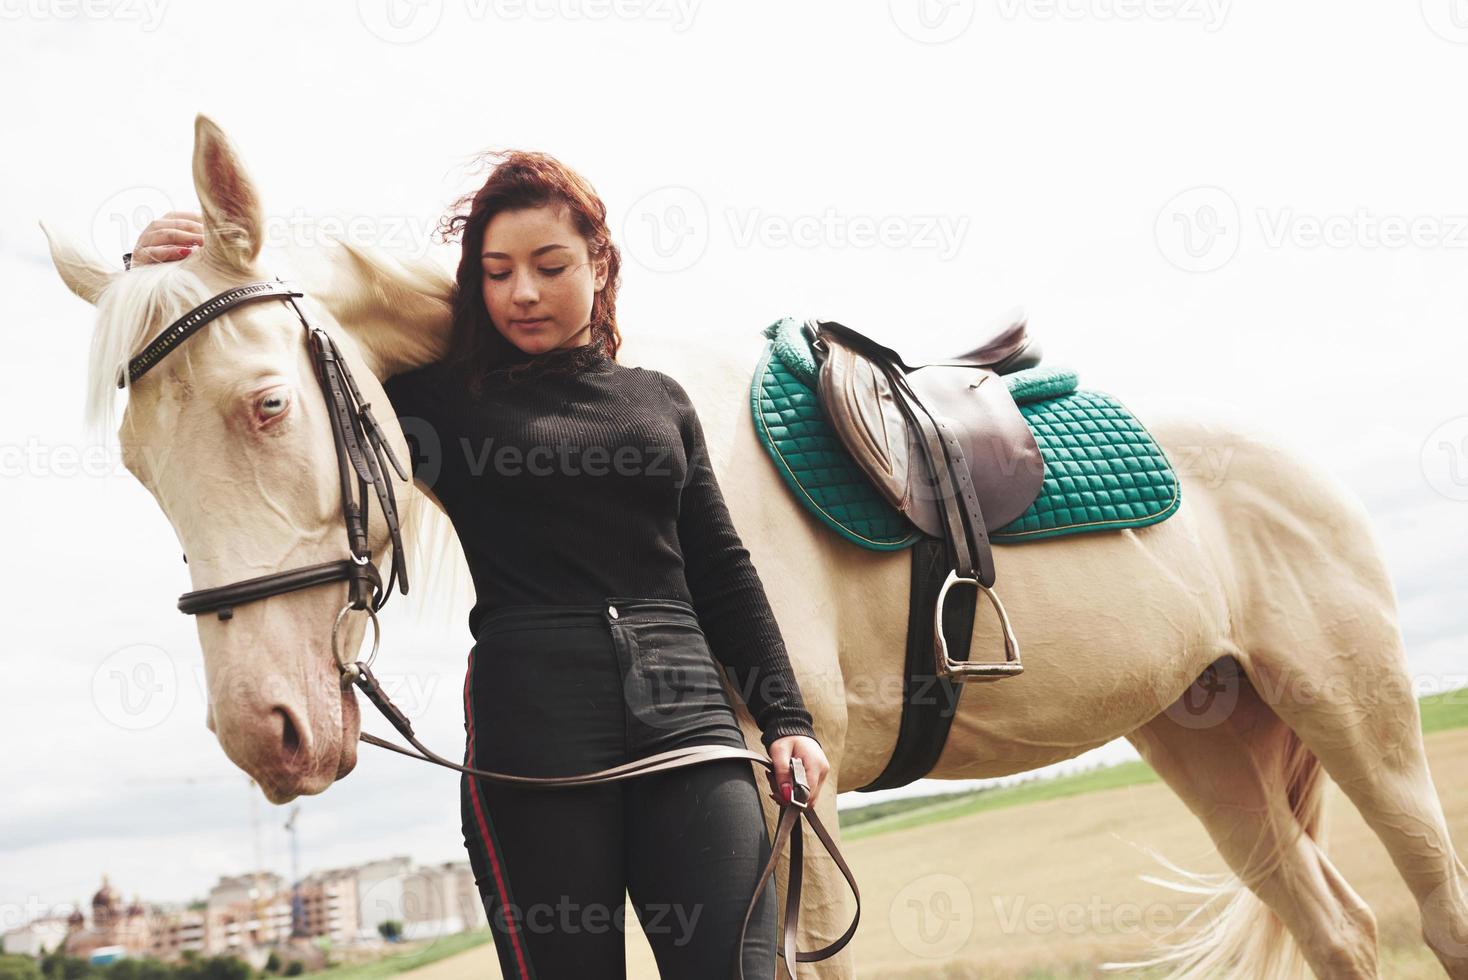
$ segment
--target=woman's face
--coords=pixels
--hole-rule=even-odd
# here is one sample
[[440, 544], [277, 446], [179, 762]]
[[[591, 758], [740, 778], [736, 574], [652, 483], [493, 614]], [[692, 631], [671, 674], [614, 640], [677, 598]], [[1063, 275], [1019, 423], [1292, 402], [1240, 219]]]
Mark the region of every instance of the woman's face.
[[520, 350], [533, 355], [555, 348], [580, 346], [590, 341], [589, 319], [595, 295], [606, 285], [606, 262], [591, 263], [585, 241], [573, 224], [568, 207], [546, 206], [497, 213], [487, 225], [481, 255], [484, 301], [495, 328]]

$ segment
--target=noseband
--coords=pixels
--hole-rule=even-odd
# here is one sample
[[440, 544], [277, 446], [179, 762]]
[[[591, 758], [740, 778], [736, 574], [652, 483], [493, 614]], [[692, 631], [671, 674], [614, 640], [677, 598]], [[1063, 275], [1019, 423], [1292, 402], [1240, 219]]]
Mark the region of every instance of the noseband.
[[[694, 745], [658, 753], [615, 767], [583, 775], [543, 778], [498, 773], [457, 764], [433, 752], [417, 739], [407, 716], [392, 702], [370, 669], [378, 650], [380, 630], [376, 616], [397, 584], [405, 595], [408, 585], [395, 496], [381, 459], [384, 454], [402, 480], [410, 479], [362, 397], [337, 346], [325, 331], [312, 326], [295, 300], [304, 296], [279, 279], [249, 283], [222, 292], [181, 316], [127, 364], [127, 382], [134, 383], [196, 331], [230, 310], [259, 300], [278, 299], [289, 303], [304, 327], [331, 423], [341, 483], [344, 516], [350, 557], [256, 577], [223, 586], [183, 593], [177, 607], [186, 614], [217, 613], [220, 620], [230, 620], [237, 605], [344, 580], [349, 583], [349, 598], [333, 622], [332, 647], [345, 687], [355, 684], [414, 749], [409, 749], [363, 731], [358, 734], [361, 741], [468, 775], [503, 782], [566, 787], [611, 782], [664, 770], [721, 759], [746, 759], [763, 765], [780, 815], [770, 854], [747, 908], [738, 948], [742, 952], [749, 919], [787, 841], [790, 849], [785, 913], [776, 950], [794, 979], [798, 962], [815, 962], [834, 955], [854, 937], [860, 914], [860, 895], [853, 875], [810, 803], [802, 760], [791, 758], [792, 799], [783, 800], [772, 761], [761, 753], [726, 745]], [[796, 949], [803, 863], [801, 817], [808, 822], [847, 881], [857, 905], [846, 932], [829, 945], [809, 952]], [[393, 553], [389, 579], [385, 588], [371, 556], [367, 530], [368, 484], [373, 487], [391, 533]], [[366, 661], [349, 660], [338, 645], [339, 626], [349, 610], [365, 610], [373, 626], [373, 647]], [[742, 956], [735, 964], [734, 976], [743, 979]]]

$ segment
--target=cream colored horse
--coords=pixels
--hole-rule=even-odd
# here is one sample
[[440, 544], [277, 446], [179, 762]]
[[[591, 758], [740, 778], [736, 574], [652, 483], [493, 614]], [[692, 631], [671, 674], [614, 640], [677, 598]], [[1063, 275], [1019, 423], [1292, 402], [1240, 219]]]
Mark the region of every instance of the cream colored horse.
[[[1212, 887], [1221, 916], [1169, 955], [1185, 976], [1289, 977], [1309, 966], [1321, 978], [1377, 977], [1375, 917], [1326, 858], [1320, 825], [1326, 772], [1340, 785], [1383, 841], [1420, 906], [1424, 937], [1453, 978], [1468, 978], [1468, 876], [1453, 849], [1426, 761], [1390, 584], [1363, 508], [1331, 478], [1263, 437], [1195, 420], [1150, 419], [1147, 424], [1182, 473], [1183, 507], [1159, 526], [996, 548], [999, 585], [1025, 650], [1022, 676], [968, 687], [933, 777], [954, 779], [1009, 775], [1065, 759], [1124, 735], [1198, 816], [1236, 876]], [[188, 556], [194, 590], [345, 554], [333, 442], [299, 325], [286, 305], [270, 302], [240, 308], [189, 341], [132, 389], [118, 432], [127, 466], [157, 498]], [[836, 790], [867, 784], [885, 765], [897, 734], [910, 556], [860, 550], [836, 538], [795, 505], [758, 443], [748, 413], [747, 386], [762, 340], [751, 327], [711, 350], [631, 331], [621, 359], [675, 375], [695, 398], [734, 519], [767, 587], [833, 772], [818, 805], [827, 827], [837, 828]], [[343, 693], [327, 640], [345, 585], [302, 591], [241, 607], [230, 622], [197, 617], [211, 700], [208, 723], [225, 751], [277, 803], [321, 791], [354, 768], [360, 717], [353, 694]], [[99, 308], [90, 369], [89, 419], [108, 430], [117, 367], [181, 312], [228, 286], [289, 271], [259, 259], [263, 219], [257, 192], [222, 132], [201, 116], [196, 127], [194, 178], [206, 218], [206, 249], [184, 261], [119, 273], [55, 240], [52, 257], [67, 286]], [[313, 320], [333, 333], [370, 403], [386, 404], [379, 380], [437, 358], [447, 338], [451, 281], [441, 268], [344, 247], [321, 250], [296, 272]], [[851, 914], [842, 880], [818, 849], [809, 849], [801, 949], [831, 941]], [[414, 596], [431, 593], [426, 558], [459, 551], [442, 515], [406, 486]], [[255, 416], [260, 394], [287, 391], [294, 418], [264, 435]], [[813, 967], [823, 977], [853, 977], [849, 951]], [[973, 649], [995, 651], [994, 625], [981, 615]], [[390, 413], [379, 412], [402, 459], [407, 447]], [[374, 512], [373, 551], [383, 557], [388, 535]], [[758, 735], [742, 703], [738, 709], [751, 746]], [[936, 827], [932, 847], [962, 851]]]

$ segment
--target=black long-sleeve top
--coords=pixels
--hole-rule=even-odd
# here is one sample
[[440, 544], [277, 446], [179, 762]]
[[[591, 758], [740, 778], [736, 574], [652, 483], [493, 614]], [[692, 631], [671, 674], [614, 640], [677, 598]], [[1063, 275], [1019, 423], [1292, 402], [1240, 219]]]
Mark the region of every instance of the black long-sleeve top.
[[[682, 385], [661, 371], [621, 365], [598, 345], [589, 364], [571, 373], [510, 380], [503, 367], [491, 372], [476, 395], [438, 363], [393, 376], [384, 386], [409, 442], [414, 477], [431, 489], [449, 516], [465, 553], [477, 595], [468, 626], [477, 639], [479, 621], [491, 610], [510, 604], [596, 604], [611, 596], [675, 598], [692, 604], [712, 651], [751, 710], [767, 750], [776, 738], [792, 734], [815, 735], [778, 627], [757, 572], [734, 527], [709, 460], [700, 420]], [[511, 359], [515, 364], [564, 357], [562, 350]]]

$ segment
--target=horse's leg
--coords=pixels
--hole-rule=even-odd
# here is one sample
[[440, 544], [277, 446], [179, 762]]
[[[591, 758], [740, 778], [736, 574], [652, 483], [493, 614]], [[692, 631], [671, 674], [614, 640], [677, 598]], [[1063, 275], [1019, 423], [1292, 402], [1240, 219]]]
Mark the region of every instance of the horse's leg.
[[1233, 650], [1263, 700], [1307, 745], [1382, 841], [1420, 907], [1423, 937], [1453, 979], [1468, 980], [1468, 874], [1455, 852], [1429, 770], [1391, 582], [1366, 511], [1333, 477], [1285, 450], [1239, 439], [1240, 449], [1215, 497], [1216, 513], [1199, 515], [1226, 530], [1228, 560], [1234, 589]]
[[[1164, 713], [1128, 737], [1139, 751], [1201, 821], [1237, 879], [1210, 889], [1216, 899], [1230, 899], [1215, 929], [1169, 947], [1165, 960], [1186, 965], [1184, 977], [1225, 975], [1275, 978], [1299, 975], [1301, 954], [1317, 976], [1333, 979], [1378, 977], [1375, 917], [1327, 859], [1319, 842], [1323, 789], [1318, 761], [1258, 696], [1235, 662], [1225, 657]], [[1225, 692], [1218, 706], [1200, 711], [1193, 706], [1208, 695], [1207, 686]], [[1294, 937], [1298, 946], [1292, 949], [1280, 925]]]
[[1468, 872], [1455, 852], [1427, 762], [1418, 708], [1395, 624], [1371, 614], [1369, 604], [1357, 605], [1353, 624], [1359, 635], [1338, 644], [1339, 655], [1303, 656], [1304, 646], [1255, 645], [1248, 669], [1258, 677], [1261, 694], [1319, 758], [1385, 846], [1420, 907], [1423, 938], [1453, 980], [1468, 980]]

